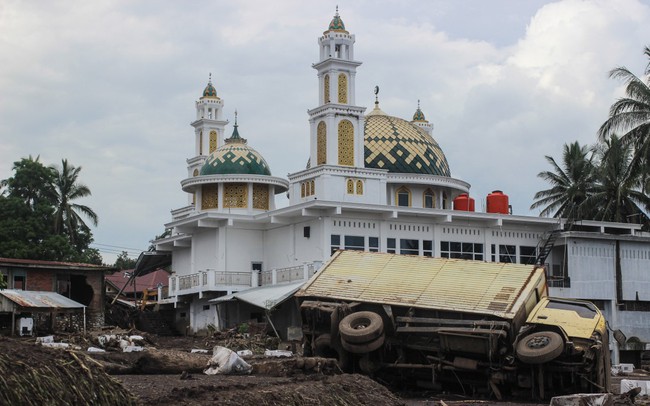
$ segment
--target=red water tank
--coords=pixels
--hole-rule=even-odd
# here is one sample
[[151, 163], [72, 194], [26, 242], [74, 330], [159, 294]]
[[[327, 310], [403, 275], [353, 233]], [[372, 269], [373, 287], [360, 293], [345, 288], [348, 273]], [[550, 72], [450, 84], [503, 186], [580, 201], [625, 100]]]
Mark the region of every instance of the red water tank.
[[487, 213], [496, 213], [509, 214], [509, 197], [499, 190], [495, 190], [487, 196], [486, 203], [487, 209]]
[[456, 197], [453, 201], [453, 210], [469, 211], [474, 212], [475, 210], [475, 200], [468, 195], [467, 193], [463, 193]]

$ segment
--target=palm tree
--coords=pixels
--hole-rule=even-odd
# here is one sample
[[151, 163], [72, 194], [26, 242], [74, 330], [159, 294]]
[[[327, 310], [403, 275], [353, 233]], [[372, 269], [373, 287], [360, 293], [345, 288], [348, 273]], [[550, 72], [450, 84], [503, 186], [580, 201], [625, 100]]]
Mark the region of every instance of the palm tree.
[[52, 165], [55, 176], [54, 184], [56, 191], [56, 205], [54, 217], [55, 232], [59, 234], [66, 234], [72, 243], [76, 244], [80, 236], [89, 230], [88, 227], [78, 213], [84, 214], [96, 226], [98, 222], [98, 215], [88, 206], [72, 203], [73, 200], [91, 195], [91, 191], [86, 185], [82, 184], [77, 181], [81, 167], [75, 167], [69, 164], [67, 159], [63, 159], [61, 168]]
[[575, 220], [584, 218], [587, 213], [583, 204], [590, 194], [593, 186], [593, 173], [592, 154], [587, 146], [581, 146], [577, 141], [571, 144], [565, 144], [563, 152], [563, 164], [562, 168], [551, 156], [544, 156], [554, 170], [541, 172], [537, 175], [551, 184], [551, 188], [537, 192], [534, 197], [536, 201], [531, 205], [531, 209], [545, 206], [539, 215], [544, 216], [563, 217]]
[[[600, 140], [604, 141], [617, 132], [622, 133], [621, 139], [634, 147], [633, 165], [648, 165], [650, 160], [650, 60], [644, 72], [647, 77], [645, 82], [623, 66], [610, 71], [610, 77], [621, 79], [627, 84], [625, 91], [626, 96], [617, 100], [610, 108], [609, 118], [603, 123], [598, 132]], [[646, 46], [643, 53], [650, 59], [650, 47]]]
[[648, 226], [650, 221], [645, 211], [650, 207], [650, 198], [641, 191], [642, 185], [641, 167], [633, 164], [633, 148], [615, 134], [593, 149], [599, 161], [595, 174], [597, 182], [586, 202], [586, 206], [594, 208], [593, 219], [597, 220], [627, 223], [636, 223]]

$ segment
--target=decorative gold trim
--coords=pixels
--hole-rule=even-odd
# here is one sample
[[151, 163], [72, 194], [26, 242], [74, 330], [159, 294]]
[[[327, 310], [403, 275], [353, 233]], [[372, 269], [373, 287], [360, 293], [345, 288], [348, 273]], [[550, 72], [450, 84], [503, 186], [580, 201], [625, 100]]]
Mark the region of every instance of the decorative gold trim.
[[350, 194], [354, 194], [354, 181], [351, 179], [347, 179], [347, 193]]
[[317, 165], [321, 165], [326, 164], [327, 154], [327, 138], [326, 123], [323, 121], [319, 121], [317, 128]]
[[330, 78], [328, 73], [324, 77], [324, 104], [326, 104], [330, 103]]
[[348, 120], [341, 120], [338, 125], [338, 165], [354, 166], [354, 128], [352, 123]]
[[211, 153], [215, 150], [217, 149], [217, 132], [214, 130], [213, 129], [210, 133], [209, 138], [209, 153]]
[[348, 84], [347, 77], [345, 74], [341, 73], [338, 77], [338, 103], [345, 104], [349, 103], [348, 102], [348, 95], [347, 97], [348, 89]]
[[218, 184], [206, 184], [202, 186], [201, 209], [204, 210], [214, 209], [218, 208]]
[[306, 195], [306, 186], [304, 182], [302, 183], [301, 184], [301, 196], [303, 199]]
[[268, 185], [262, 184], [253, 184], [253, 209], [269, 210], [269, 189]]
[[198, 169], [194, 169], [193, 173], [193, 177], [195, 177], [199, 175], [199, 171]]
[[248, 185], [244, 183], [226, 183], [224, 187], [223, 208], [246, 208], [248, 200]]
[[312, 196], [314, 193], [315, 195], [315, 181], [313, 180], [310, 181], [310, 187]]
[[363, 190], [363, 181], [361, 180], [357, 180], [356, 183], [356, 194], [358, 195], [362, 195], [364, 191]]

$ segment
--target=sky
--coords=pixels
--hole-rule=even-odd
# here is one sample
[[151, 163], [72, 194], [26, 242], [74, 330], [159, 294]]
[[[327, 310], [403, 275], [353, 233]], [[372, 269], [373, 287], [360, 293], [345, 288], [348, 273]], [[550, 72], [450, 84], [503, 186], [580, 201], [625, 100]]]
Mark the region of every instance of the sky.
[[[609, 70], [623, 65], [640, 76], [647, 64], [642, 48], [650, 44], [650, 0], [441, 0], [271, 1], [60, 0], [0, 1], [0, 180], [12, 176], [13, 161], [37, 155], [44, 164], [60, 164], [62, 159], [82, 168], [79, 180], [90, 188], [93, 195], [78, 202], [92, 207], [99, 216], [99, 224], [91, 230], [105, 262], [113, 264], [117, 253], [126, 250], [134, 259], [171, 219], [170, 211], [188, 204], [179, 184], [187, 175], [186, 159], [193, 156], [195, 105], [211, 74], [218, 96], [224, 100], [224, 117], [230, 121], [225, 133], [229, 136], [237, 109], [240, 136], [265, 157], [275, 177], [303, 170], [309, 155], [307, 110], [318, 106], [318, 79], [311, 65], [319, 60], [317, 38], [325, 31], [337, 7], [348, 31], [356, 36], [355, 59], [362, 62], [356, 74], [356, 104], [372, 109], [376, 84], [383, 112], [410, 120], [420, 99], [421, 110], [435, 127], [433, 135], [447, 157], [453, 177], [470, 183], [477, 210], [485, 210], [485, 196], [496, 189], [509, 195], [514, 215], [539, 215], [529, 209], [536, 191], [549, 187], [536, 174], [551, 169], [544, 156], [561, 157], [563, 145], [576, 141], [589, 146], [597, 141], [597, 129], [607, 118], [610, 105], [624, 94], [624, 84], [608, 77]], [[287, 205], [283, 197], [277, 196], [277, 206]]]

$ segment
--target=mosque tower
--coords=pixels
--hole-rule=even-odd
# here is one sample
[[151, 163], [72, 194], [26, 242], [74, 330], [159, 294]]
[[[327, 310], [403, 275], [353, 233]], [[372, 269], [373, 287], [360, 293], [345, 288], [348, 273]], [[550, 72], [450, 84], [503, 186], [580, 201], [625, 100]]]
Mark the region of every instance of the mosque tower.
[[334, 165], [364, 168], [364, 115], [365, 107], [355, 106], [355, 81], [356, 69], [362, 63], [354, 60], [354, 49], [355, 37], [347, 31], [339, 15], [337, 6], [336, 13], [330, 23], [328, 28], [318, 40], [320, 51], [319, 61], [312, 66], [318, 71], [319, 97], [318, 106], [308, 112], [310, 125], [310, 159], [311, 167], [322, 165]]
[[426, 120], [425, 116], [420, 107], [420, 100], [418, 100], [418, 106], [416, 111], [414, 114], [411, 122], [424, 130], [432, 137], [433, 134], [434, 125]]
[[[201, 169], [208, 155], [214, 151], [223, 144], [225, 127], [228, 121], [223, 119], [223, 111], [224, 101], [217, 96], [217, 92], [212, 82], [210, 73], [209, 81], [199, 99], [195, 104], [196, 108], [196, 120], [190, 124], [195, 128], [195, 156], [187, 160], [188, 177], [198, 176]], [[190, 203], [194, 204], [194, 195], [189, 196]]]

